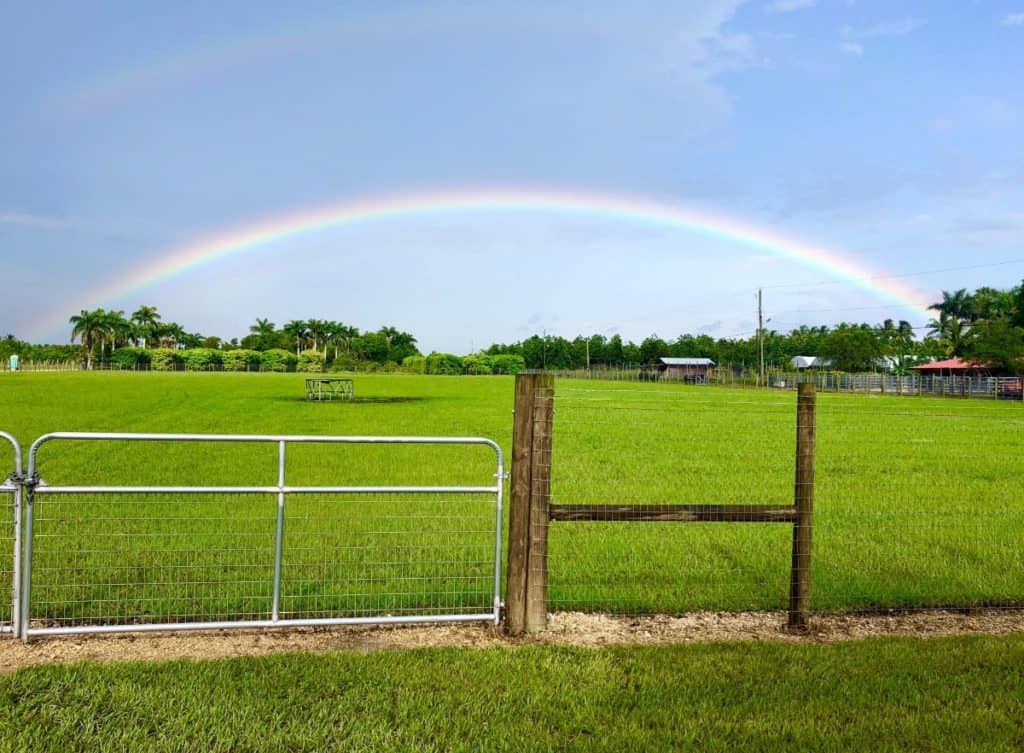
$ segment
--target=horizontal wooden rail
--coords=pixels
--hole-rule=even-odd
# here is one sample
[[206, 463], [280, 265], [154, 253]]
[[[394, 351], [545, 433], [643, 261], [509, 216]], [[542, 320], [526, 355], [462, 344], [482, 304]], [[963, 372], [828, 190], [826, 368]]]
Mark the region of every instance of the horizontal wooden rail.
[[549, 520], [568, 522], [594, 521], [617, 522], [707, 522], [794, 523], [797, 518], [796, 508], [791, 506], [721, 505], [695, 504], [679, 505], [551, 505]]

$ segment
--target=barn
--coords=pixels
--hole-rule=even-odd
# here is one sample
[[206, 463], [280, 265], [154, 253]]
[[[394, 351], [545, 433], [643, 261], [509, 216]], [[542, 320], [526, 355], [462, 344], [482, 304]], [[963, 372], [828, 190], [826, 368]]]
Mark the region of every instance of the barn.
[[711, 358], [685, 358], [663, 357], [658, 360], [659, 379], [681, 381], [696, 384], [707, 384], [709, 372], [717, 365]]

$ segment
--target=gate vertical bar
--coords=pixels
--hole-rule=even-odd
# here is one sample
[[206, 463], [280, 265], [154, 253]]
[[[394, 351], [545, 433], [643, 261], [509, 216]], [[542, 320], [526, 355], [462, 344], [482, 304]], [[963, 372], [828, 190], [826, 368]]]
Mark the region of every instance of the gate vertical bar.
[[13, 535], [12, 586], [11, 627], [13, 637], [17, 638], [20, 634], [20, 604], [21, 582], [21, 554], [22, 502], [22, 483], [19, 467], [16, 471], [19, 475], [13, 495]]
[[797, 413], [796, 472], [794, 500], [796, 512], [793, 531], [791, 586], [788, 616], [788, 629], [797, 632], [806, 632], [809, 627], [811, 591], [812, 540], [815, 467], [816, 407], [816, 393], [813, 385], [805, 384], [799, 386]]
[[25, 525], [23, 533], [22, 554], [23, 558], [22, 577], [22, 584], [20, 596], [20, 619], [21, 623], [20, 636], [23, 642], [28, 643], [28, 633], [30, 614], [33, 531], [34, 503], [34, 493], [33, 488], [29, 487], [26, 492], [24, 501]]
[[497, 453], [496, 480], [496, 500], [495, 559], [494, 582], [494, 621], [496, 626], [500, 623], [502, 603], [501, 593], [502, 557], [503, 550], [502, 541], [504, 488], [505, 476], [503, 455], [499, 449]]
[[273, 588], [272, 621], [279, 621], [282, 566], [284, 520], [285, 500], [285, 466], [286, 442], [282, 440], [278, 442], [279, 453], [278, 476], [278, 497], [275, 542], [275, 551]]

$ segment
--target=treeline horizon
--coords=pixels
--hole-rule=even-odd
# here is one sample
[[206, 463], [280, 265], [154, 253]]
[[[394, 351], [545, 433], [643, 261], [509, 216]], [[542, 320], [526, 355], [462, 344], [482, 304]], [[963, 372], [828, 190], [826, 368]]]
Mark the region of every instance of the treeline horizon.
[[[562, 370], [651, 365], [663, 357], [703, 357], [738, 370], [758, 367], [762, 340], [758, 332], [745, 338], [716, 338], [708, 334], [683, 334], [669, 341], [653, 333], [638, 343], [599, 334], [579, 335], [572, 339], [552, 334], [536, 334], [514, 343], [498, 343], [466, 356], [433, 352], [424, 357], [413, 334], [390, 326], [364, 332], [351, 325], [326, 319], [290, 320], [279, 328], [267, 318], [257, 318], [244, 337], [228, 339], [187, 332], [179, 324], [164, 321], [155, 306], [141, 306], [128, 318], [122, 311], [84, 310], [71, 318], [73, 344], [65, 345], [32, 345], [9, 334], [0, 343], [0, 359], [16, 353], [27, 361], [83, 361], [88, 369], [96, 361], [118, 360], [122, 366], [129, 365], [127, 348], [142, 359], [146, 351], [210, 351], [208, 362], [221, 362], [218, 353], [258, 353], [281, 351], [338, 370], [358, 370], [362, 367], [407, 368], [422, 373], [422, 360], [448, 364], [441, 373], [454, 373], [467, 358], [477, 372], [467, 368], [466, 373], [482, 373], [501, 357], [519, 357], [526, 368]], [[875, 371], [884, 368], [901, 374], [915, 365], [940, 358], [958, 357], [989, 365], [995, 372], [1022, 373], [1024, 364], [1024, 283], [1006, 291], [984, 286], [971, 293], [964, 289], [942, 293], [942, 300], [929, 307], [937, 314], [921, 332], [908, 322], [888, 319], [879, 324], [843, 323], [832, 326], [802, 326], [786, 332], [763, 329], [764, 360], [768, 365], [788, 365], [795, 356], [815, 356], [831, 361], [830, 368], [837, 371]], [[501, 361], [498, 373], [505, 373], [510, 361]]]

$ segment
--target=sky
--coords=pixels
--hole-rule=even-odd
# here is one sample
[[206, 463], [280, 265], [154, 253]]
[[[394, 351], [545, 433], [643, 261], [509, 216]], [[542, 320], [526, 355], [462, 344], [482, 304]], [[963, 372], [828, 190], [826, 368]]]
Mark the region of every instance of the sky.
[[[770, 328], [907, 318], [924, 332], [925, 308], [947, 289], [1018, 285], [1024, 271], [1024, 1], [915, 2], [856, 0], [710, 0], [415, 2], [0, 2], [0, 317], [0, 330], [39, 342], [68, 342], [67, 318], [82, 308], [157, 306], [165, 318], [208, 336], [242, 337], [257, 317], [338, 319], [366, 330], [389, 324], [417, 334], [421, 349], [466, 352], [537, 333], [675, 337], [684, 332], [746, 337], [756, 326], [756, 290], [763, 287]], [[391, 206], [393, 211], [280, 235], [176, 268], [167, 260], [326, 207]], [[642, 204], [699, 218], [688, 227], [607, 208]], [[845, 274], [785, 251], [799, 246], [842, 261]], [[511, 206], [508, 195], [565, 198]], [[444, 202], [451, 195], [495, 200]], [[431, 212], [407, 208], [434, 201]]]

